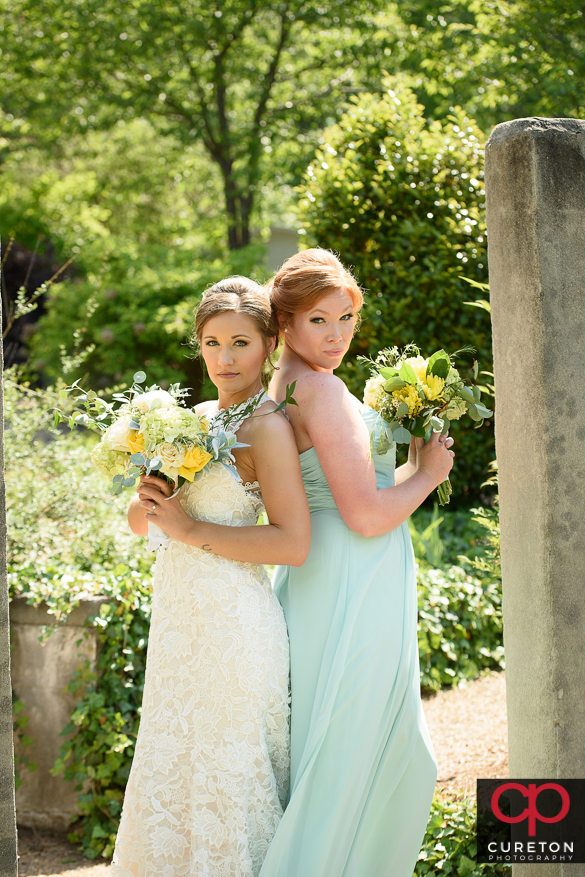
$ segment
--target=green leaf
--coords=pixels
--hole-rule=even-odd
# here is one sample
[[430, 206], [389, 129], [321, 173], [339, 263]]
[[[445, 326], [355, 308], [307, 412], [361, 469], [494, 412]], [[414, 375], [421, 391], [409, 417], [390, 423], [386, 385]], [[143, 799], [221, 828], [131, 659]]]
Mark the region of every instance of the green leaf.
[[459, 391], [460, 395], [469, 403], [474, 404], [476, 400], [474, 395], [471, 389], [466, 386], [462, 386]]
[[400, 426], [399, 428], [393, 431], [393, 440], [398, 444], [403, 444], [410, 443], [412, 436], [410, 432], [404, 427]]
[[396, 413], [396, 417], [399, 419], [404, 417], [408, 415], [409, 411], [409, 405], [405, 402], [401, 402], [398, 407]]
[[433, 375], [445, 379], [448, 375], [451, 363], [448, 355], [442, 348], [433, 354], [430, 358], [427, 367], [427, 375]]
[[422, 418], [417, 418], [414, 422], [413, 426], [411, 426], [410, 431], [411, 434], [416, 437], [423, 438], [425, 437], [425, 427]]
[[400, 378], [409, 384], [416, 384], [418, 380], [413, 368], [409, 363], [403, 362], [400, 368], [399, 373]]
[[398, 376], [399, 372], [398, 368], [392, 367], [384, 367], [379, 369], [379, 374], [383, 377], [389, 379]]
[[458, 871], [459, 877], [471, 877], [476, 867], [476, 863], [463, 854], [459, 861], [459, 869]]
[[137, 466], [143, 466], [146, 461], [146, 456], [142, 453], [138, 452], [130, 455], [130, 462]]
[[145, 382], [146, 378], [146, 375], [144, 371], [139, 371], [134, 374], [133, 379], [135, 383], [141, 383]]
[[391, 393], [398, 390], [402, 389], [406, 386], [406, 382], [399, 377], [393, 377], [386, 381], [384, 388], [387, 393]]
[[471, 419], [475, 421], [479, 421], [483, 420], [482, 416], [478, 412], [477, 407], [473, 404], [470, 403], [468, 407], [468, 412]]

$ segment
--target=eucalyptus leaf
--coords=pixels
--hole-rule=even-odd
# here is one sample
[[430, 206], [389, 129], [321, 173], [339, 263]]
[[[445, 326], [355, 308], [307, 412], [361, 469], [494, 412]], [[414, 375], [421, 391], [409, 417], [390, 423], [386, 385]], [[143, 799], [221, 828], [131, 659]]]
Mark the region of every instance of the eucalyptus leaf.
[[124, 480], [124, 476], [121, 474], [116, 474], [113, 478], [113, 482], [116, 483], [120, 483]]
[[127, 487], [134, 486], [136, 482], [135, 478], [131, 477], [127, 477], [126, 479], [125, 477], [122, 483], [124, 487]]
[[140, 426], [139, 422], [134, 421], [130, 421], [128, 424], [128, 428], [135, 431], [139, 430]]
[[460, 394], [468, 403], [474, 404], [476, 400], [474, 395], [471, 389], [466, 386], [462, 386], [460, 389]]
[[479, 387], [477, 386], [473, 386], [472, 389], [473, 394], [476, 401], [477, 402], [479, 402], [481, 398], [481, 392]]
[[151, 470], [155, 470], [155, 471], [159, 470], [162, 466], [162, 460], [157, 457], [150, 460], [150, 466]]
[[431, 423], [434, 430], [437, 431], [442, 431], [444, 426], [443, 422], [440, 417], [434, 416], [431, 419]]
[[468, 406], [468, 413], [472, 420], [477, 421], [482, 421], [483, 419], [479, 413], [475, 405], [470, 403]]
[[112, 495], [116, 495], [121, 493], [122, 488], [122, 484], [120, 483], [116, 483], [113, 487], [111, 491]]
[[400, 419], [408, 415], [409, 411], [409, 405], [405, 402], [401, 402], [397, 409], [396, 413], [396, 417]]
[[405, 444], [410, 443], [412, 436], [410, 432], [405, 428], [401, 426], [397, 429], [393, 431], [393, 437], [394, 441], [398, 444]]
[[488, 418], [492, 416], [493, 412], [481, 404], [480, 403], [476, 403], [475, 407], [478, 413], [483, 419]]
[[141, 466], [145, 464], [146, 460], [146, 456], [139, 452], [130, 455], [130, 462], [137, 466]]
[[144, 371], [139, 371], [134, 374], [133, 379], [135, 383], [143, 383], [146, 379], [146, 375]]

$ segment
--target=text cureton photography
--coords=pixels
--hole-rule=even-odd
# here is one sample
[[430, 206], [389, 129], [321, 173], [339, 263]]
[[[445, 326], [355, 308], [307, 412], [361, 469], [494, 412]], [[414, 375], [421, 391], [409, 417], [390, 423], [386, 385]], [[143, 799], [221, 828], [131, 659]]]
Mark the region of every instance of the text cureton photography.
[[585, 839], [582, 828], [585, 811], [585, 780], [533, 779], [528, 780], [490, 779], [477, 779], [477, 822], [478, 844], [477, 862], [485, 863], [585, 863]]

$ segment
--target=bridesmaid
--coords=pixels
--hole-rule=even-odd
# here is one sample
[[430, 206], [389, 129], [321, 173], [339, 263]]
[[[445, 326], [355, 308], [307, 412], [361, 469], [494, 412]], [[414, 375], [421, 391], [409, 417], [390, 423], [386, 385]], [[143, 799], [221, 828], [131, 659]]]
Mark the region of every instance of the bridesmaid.
[[291, 648], [291, 798], [260, 872], [260, 877], [411, 877], [422, 842], [436, 779], [436, 764], [421, 704], [417, 636], [417, 604], [414, 558], [406, 519], [448, 475], [453, 463], [452, 439], [435, 434], [426, 446], [418, 440], [411, 445], [408, 463], [395, 470], [395, 445], [383, 455], [371, 450], [370, 432], [376, 429], [377, 413], [360, 403], [334, 374], [350, 345], [363, 298], [359, 286], [332, 253], [312, 248], [288, 259], [270, 283], [272, 303], [284, 337], [284, 350], [270, 388], [274, 400], [283, 400], [286, 385], [296, 380], [295, 399], [299, 406], [287, 406], [295, 436], [311, 513], [311, 550], [302, 568], [279, 567], [275, 587], [286, 617]]

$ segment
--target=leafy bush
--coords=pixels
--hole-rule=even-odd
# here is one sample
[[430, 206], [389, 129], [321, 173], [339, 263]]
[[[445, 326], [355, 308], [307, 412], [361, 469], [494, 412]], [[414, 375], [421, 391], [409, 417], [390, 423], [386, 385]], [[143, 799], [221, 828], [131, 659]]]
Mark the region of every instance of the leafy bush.
[[419, 632], [418, 637], [422, 687], [428, 690], [437, 690], [442, 687], [454, 685], [463, 680], [476, 678], [484, 670], [502, 668], [504, 664], [502, 635], [501, 584], [488, 578], [483, 580], [469, 575], [464, 569], [454, 566], [447, 570], [419, 568], [418, 581]]
[[[397, 83], [383, 96], [360, 94], [339, 122], [324, 133], [324, 143], [308, 171], [301, 192], [300, 209], [307, 243], [335, 250], [346, 264], [354, 266], [359, 281], [367, 290], [363, 324], [352, 345], [349, 358], [339, 372], [355, 394], [361, 397], [368, 367], [355, 360], [358, 355], [374, 356], [380, 348], [416, 343], [425, 356], [440, 347], [452, 352], [471, 344], [476, 350], [482, 369], [491, 370], [491, 343], [489, 315], [480, 308], [463, 306], [473, 296], [462, 274], [480, 282], [487, 278], [487, 270], [481, 133], [459, 108], [444, 122], [426, 121], [412, 91]], [[457, 442], [456, 476], [452, 481], [457, 495], [477, 494], [488, 464], [494, 456], [493, 428], [487, 423], [478, 434], [456, 424], [451, 431]]]
[[63, 733], [74, 735], [61, 748], [59, 758], [52, 771], [56, 774], [63, 772], [65, 780], [75, 780], [80, 793], [78, 798], [80, 814], [68, 836], [71, 842], [82, 844], [85, 854], [90, 858], [112, 856], [121, 811], [124, 792], [131, 766], [140, 718], [150, 617], [150, 577], [121, 567], [102, 583], [101, 592], [111, 599], [101, 606], [99, 615], [90, 617], [87, 624], [97, 630], [100, 646], [96, 674], [90, 671], [88, 662], [78, 670], [67, 690], [81, 696]]
[[126, 522], [127, 497], [109, 496], [107, 483], [90, 462], [91, 439], [54, 428], [53, 408], [64, 404], [57, 388], [42, 391], [32, 389], [14, 369], [4, 373], [6, 488], [8, 533], [7, 556], [12, 593], [31, 593], [35, 600], [59, 601], [61, 595], [68, 604], [74, 593], [96, 592], [99, 575], [114, 568], [122, 559], [130, 568], [142, 569], [150, 560], [131, 533]]
[[[426, 506], [421, 507], [414, 512], [409, 521], [415, 554], [419, 563], [436, 568], [447, 569], [452, 566], [462, 564], [461, 556], [483, 556], [486, 549], [486, 531], [477, 514], [479, 510], [462, 507], [454, 509], [449, 506], [440, 509], [435, 505], [432, 509]], [[427, 542], [431, 550], [430, 555], [416, 535], [432, 527], [427, 537]], [[440, 516], [441, 521], [439, 525], [433, 525]]]
[[423, 843], [414, 872], [415, 877], [438, 873], [458, 877], [497, 877], [510, 872], [505, 872], [502, 865], [477, 864], [475, 860], [477, 849], [476, 824], [476, 806], [475, 801], [467, 797], [457, 801], [451, 801], [436, 795], [433, 801], [431, 813]]
[[194, 389], [194, 399], [199, 400], [203, 372], [188, 343], [192, 325], [193, 310], [207, 286], [223, 277], [238, 273], [252, 275], [263, 254], [263, 246], [255, 245], [224, 258], [219, 255], [202, 258], [201, 254], [183, 249], [149, 248], [129, 243], [103, 257], [102, 261], [89, 270], [86, 278], [77, 278], [53, 285], [47, 303], [47, 311], [38, 322], [38, 329], [30, 341], [34, 369], [42, 370], [50, 379], [65, 375], [68, 382], [86, 375], [86, 385], [99, 389], [120, 382], [131, 384], [133, 374], [141, 368], [147, 373], [149, 382], [163, 385], [177, 381]]

